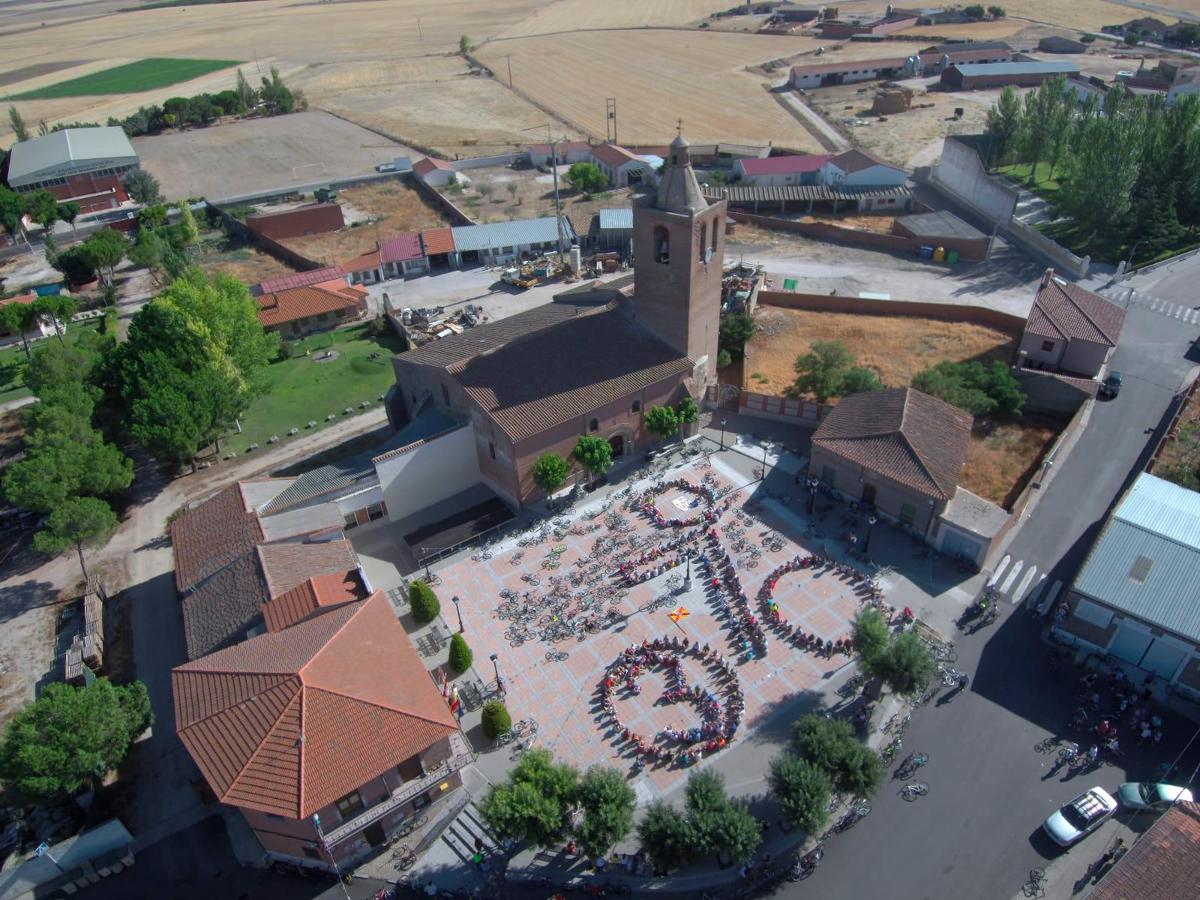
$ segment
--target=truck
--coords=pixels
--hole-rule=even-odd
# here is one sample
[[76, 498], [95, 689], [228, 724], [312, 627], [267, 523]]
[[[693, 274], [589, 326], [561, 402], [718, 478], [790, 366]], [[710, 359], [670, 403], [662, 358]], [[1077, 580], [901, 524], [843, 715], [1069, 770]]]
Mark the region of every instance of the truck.
[[519, 269], [514, 267], [506, 269], [500, 278], [504, 282], [523, 289], [527, 289], [537, 284], [539, 280], [532, 270], [525, 268]]

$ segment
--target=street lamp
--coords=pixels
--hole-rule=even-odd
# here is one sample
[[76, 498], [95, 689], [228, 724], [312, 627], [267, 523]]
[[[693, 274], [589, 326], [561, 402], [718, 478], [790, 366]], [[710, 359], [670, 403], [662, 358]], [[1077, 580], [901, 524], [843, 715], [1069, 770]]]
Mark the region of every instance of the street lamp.
[[498, 669], [498, 654], [494, 653], [488, 658], [493, 662], [497, 693], [502, 693], [501, 681]]
[[878, 520], [873, 514], [867, 518], [868, 525], [868, 529], [863, 549], [864, 557], [868, 557], [871, 538], [874, 527]]
[[458, 620], [459, 630], [460, 634], [464, 633], [465, 628], [461, 614], [461, 610], [459, 604], [461, 599], [455, 594], [452, 598]]
[[818, 488], [818, 479], [809, 477], [811, 478], [806, 479], [806, 484], [808, 491], [807, 515], [812, 516], [814, 512], [815, 500]]
[[724, 450], [724, 441], [725, 431], [727, 423], [727, 419], [723, 418], [720, 420], [721, 430], [720, 450]]
[[1141, 244], [1145, 242], [1145, 238], [1139, 240], [1133, 245], [1126, 263], [1126, 270], [1132, 267], [1132, 261], [1135, 255], [1137, 249]]
[[762, 481], [764, 481], [768, 473], [767, 470], [767, 453], [768, 447], [766, 442], [764, 441], [762, 449], [763, 449]]

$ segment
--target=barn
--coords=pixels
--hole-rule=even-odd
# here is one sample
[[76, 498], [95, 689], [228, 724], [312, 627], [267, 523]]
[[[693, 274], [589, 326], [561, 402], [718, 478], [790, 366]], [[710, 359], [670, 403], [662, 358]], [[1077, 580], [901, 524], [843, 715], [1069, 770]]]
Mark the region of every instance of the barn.
[[1057, 75], [1070, 76], [1079, 72], [1079, 67], [1075, 63], [1054, 61], [1026, 61], [1022, 62], [952, 65], [941, 73], [941, 83], [953, 90], [975, 90], [1007, 86], [1026, 87], [1036, 86]]
[[15, 144], [10, 151], [7, 176], [8, 185], [19, 194], [46, 189], [61, 203], [70, 201], [79, 204], [82, 214], [115, 208], [129, 199], [121, 183], [122, 176], [139, 165], [139, 159], [123, 130], [113, 127], [68, 128]]

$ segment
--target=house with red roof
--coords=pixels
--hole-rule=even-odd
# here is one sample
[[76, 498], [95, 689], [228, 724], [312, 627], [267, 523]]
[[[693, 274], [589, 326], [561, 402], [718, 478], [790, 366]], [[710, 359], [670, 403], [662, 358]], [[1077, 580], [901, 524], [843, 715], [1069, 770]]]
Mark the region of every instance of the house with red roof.
[[756, 186], [813, 185], [817, 184], [820, 171], [827, 161], [833, 158], [833, 154], [811, 154], [807, 155], [792, 155], [761, 158], [739, 159], [734, 162], [733, 171], [739, 183]]
[[1018, 354], [1025, 367], [1050, 370], [1090, 378], [1099, 375], [1118, 341], [1125, 316], [1125, 310], [1101, 296], [1055, 276], [1053, 269], [1046, 269], [1040, 284], [1018, 348]]
[[419, 178], [425, 183], [434, 187], [441, 187], [456, 179], [456, 173], [453, 166], [449, 162], [431, 157], [424, 157], [413, 164], [412, 170], [415, 176]]
[[364, 316], [367, 311], [367, 290], [351, 286], [340, 280], [283, 289], [256, 296], [258, 317], [265, 331], [275, 331], [286, 337], [298, 337], [352, 322]]
[[396, 235], [377, 245], [376, 249], [344, 262], [341, 267], [346, 272], [351, 284], [374, 283], [388, 279], [419, 275], [428, 272], [429, 268], [419, 233], [412, 232]]

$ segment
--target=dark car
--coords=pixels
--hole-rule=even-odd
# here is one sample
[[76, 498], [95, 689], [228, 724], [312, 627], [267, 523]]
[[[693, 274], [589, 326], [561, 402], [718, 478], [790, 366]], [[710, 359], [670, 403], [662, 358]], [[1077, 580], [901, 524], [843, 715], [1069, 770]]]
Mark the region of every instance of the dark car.
[[1123, 383], [1123, 377], [1121, 373], [1116, 371], [1112, 371], [1101, 385], [1100, 390], [1101, 396], [1108, 398], [1117, 398]]

